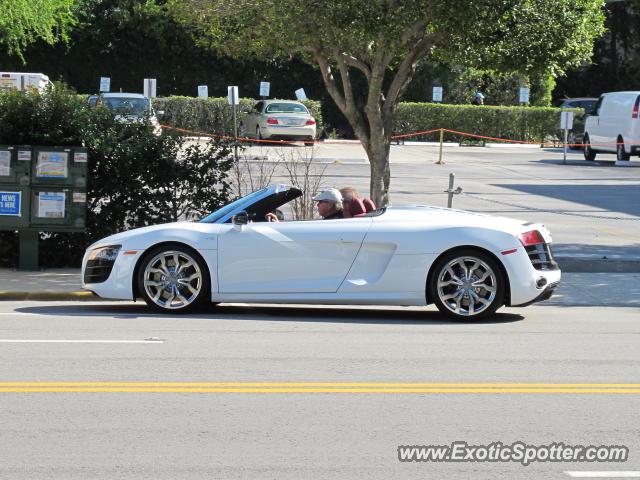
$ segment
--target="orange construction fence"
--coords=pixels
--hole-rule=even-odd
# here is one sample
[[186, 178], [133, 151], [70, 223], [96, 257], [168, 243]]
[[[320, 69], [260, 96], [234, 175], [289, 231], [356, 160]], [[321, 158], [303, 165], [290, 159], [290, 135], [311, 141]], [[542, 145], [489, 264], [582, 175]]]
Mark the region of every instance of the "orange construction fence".
[[[407, 134], [390, 136], [391, 139], [396, 139], [428, 134], [438, 132], [442, 135], [446, 132], [480, 139], [496, 141], [508, 143], [525, 144], [545, 146], [564, 146], [573, 147], [584, 146], [587, 144], [565, 144], [561, 142], [536, 142], [498, 138], [441, 128], [430, 130]], [[162, 128], [169, 129], [191, 134], [197, 136], [204, 136], [246, 142], [284, 144], [300, 143], [301, 141], [254, 139], [243, 137], [236, 137], [189, 130], [166, 125], [160, 125]], [[345, 143], [341, 140], [324, 140], [320, 141], [304, 141], [304, 143], [337, 144]], [[589, 146], [604, 146], [627, 145], [632, 143], [590, 143]]]

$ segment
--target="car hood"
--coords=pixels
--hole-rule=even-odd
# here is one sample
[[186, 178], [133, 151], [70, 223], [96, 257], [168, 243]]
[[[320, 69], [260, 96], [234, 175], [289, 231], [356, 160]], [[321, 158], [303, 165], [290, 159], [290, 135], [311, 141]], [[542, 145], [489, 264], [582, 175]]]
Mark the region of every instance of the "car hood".
[[161, 224], [138, 228], [122, 232], [103, 238], [89, 246], [88, 249], [92, 249], [101, 246], [121, 244], [126, 241], [136, 236], [173, 227], [178, 227], [183, 226], [194, 225], [193, 222], [184, 221], [182, 222], [177, 222]]

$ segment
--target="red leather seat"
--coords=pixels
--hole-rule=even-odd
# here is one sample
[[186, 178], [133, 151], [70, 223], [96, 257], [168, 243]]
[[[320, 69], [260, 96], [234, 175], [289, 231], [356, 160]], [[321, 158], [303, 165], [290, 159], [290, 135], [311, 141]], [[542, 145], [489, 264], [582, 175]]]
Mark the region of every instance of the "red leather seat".
[[376, 210], [376, 208], [375, 204], [371, 199], [367, 198], [366, 198], [362, 200], [362, 202], [363, 204], [367, 213], [372, 211]]
[[348, 203], [348, 209], [352, 216], [357, 216], [362, 215], [366, 213], [366, 208], [361, 199], [357, 197], [353, 197]]

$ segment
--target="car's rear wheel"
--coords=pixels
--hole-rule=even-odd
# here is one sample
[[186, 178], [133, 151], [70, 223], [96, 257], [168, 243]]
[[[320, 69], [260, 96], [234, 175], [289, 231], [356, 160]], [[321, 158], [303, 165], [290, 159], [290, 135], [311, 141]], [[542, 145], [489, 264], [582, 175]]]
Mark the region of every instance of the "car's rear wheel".
[[625, 152], [625, 147], [623, 137], [619, 136], [616, 142], [617, 142], [616, 151], [616, 157], [617, 161], [629, 161], [630, 159], [630, 154]]
[[210, 292], [210, 279], [205, 263], [197, 253], [188, 247], [168, 244], [151, 249], [144, 257], [140, 266], [137, 279], [138, 291], [146, 303], [156, 310], [168, 313], [180, 313], [190, 311], [207, 300]]
[[261, 143], [262, 138], [263, 140], [262, 135], [260, 129], [260, 125], [256, 126], [256, 133], [255, 138], [259, 141], [256, 143]]
[[588, 161], [594, 161], [596, 157], [596, 153], [592, 148], [590, 144], [590, 139], [589, 137], [586, 133], [583, 141], [584, 145], [584, 149], [583, 151], [585, 160]]
[[449, 317], [458, 320], [474, 320], [484, 318], [492, 315], [504, 304], [505, 288], [506, 280], [496, 260], [485, 253], [472, 249], [461, 249], [449, 253], [439, 259], [433, 269], [429, 286], [429, 294], [440, 312]]

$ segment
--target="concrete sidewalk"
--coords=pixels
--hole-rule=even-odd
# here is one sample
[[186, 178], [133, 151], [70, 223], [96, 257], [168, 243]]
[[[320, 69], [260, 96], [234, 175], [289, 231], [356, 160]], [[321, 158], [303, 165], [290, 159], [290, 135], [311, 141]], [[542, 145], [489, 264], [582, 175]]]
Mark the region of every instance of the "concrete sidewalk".
[[[574, 306], [617, 306], [640, 307], [640, 273], [578, 273], [564, 272], [562, 281], [554, 296], [543, 304]], [[37, 272], [16, 271], [9, 269], [0, 269], [0, 300], [11, 301], [33, 300], [50, 301], [100, 301], [101, 299], [86, 291], [80, 289], [80, 269], [54, 269]]]

